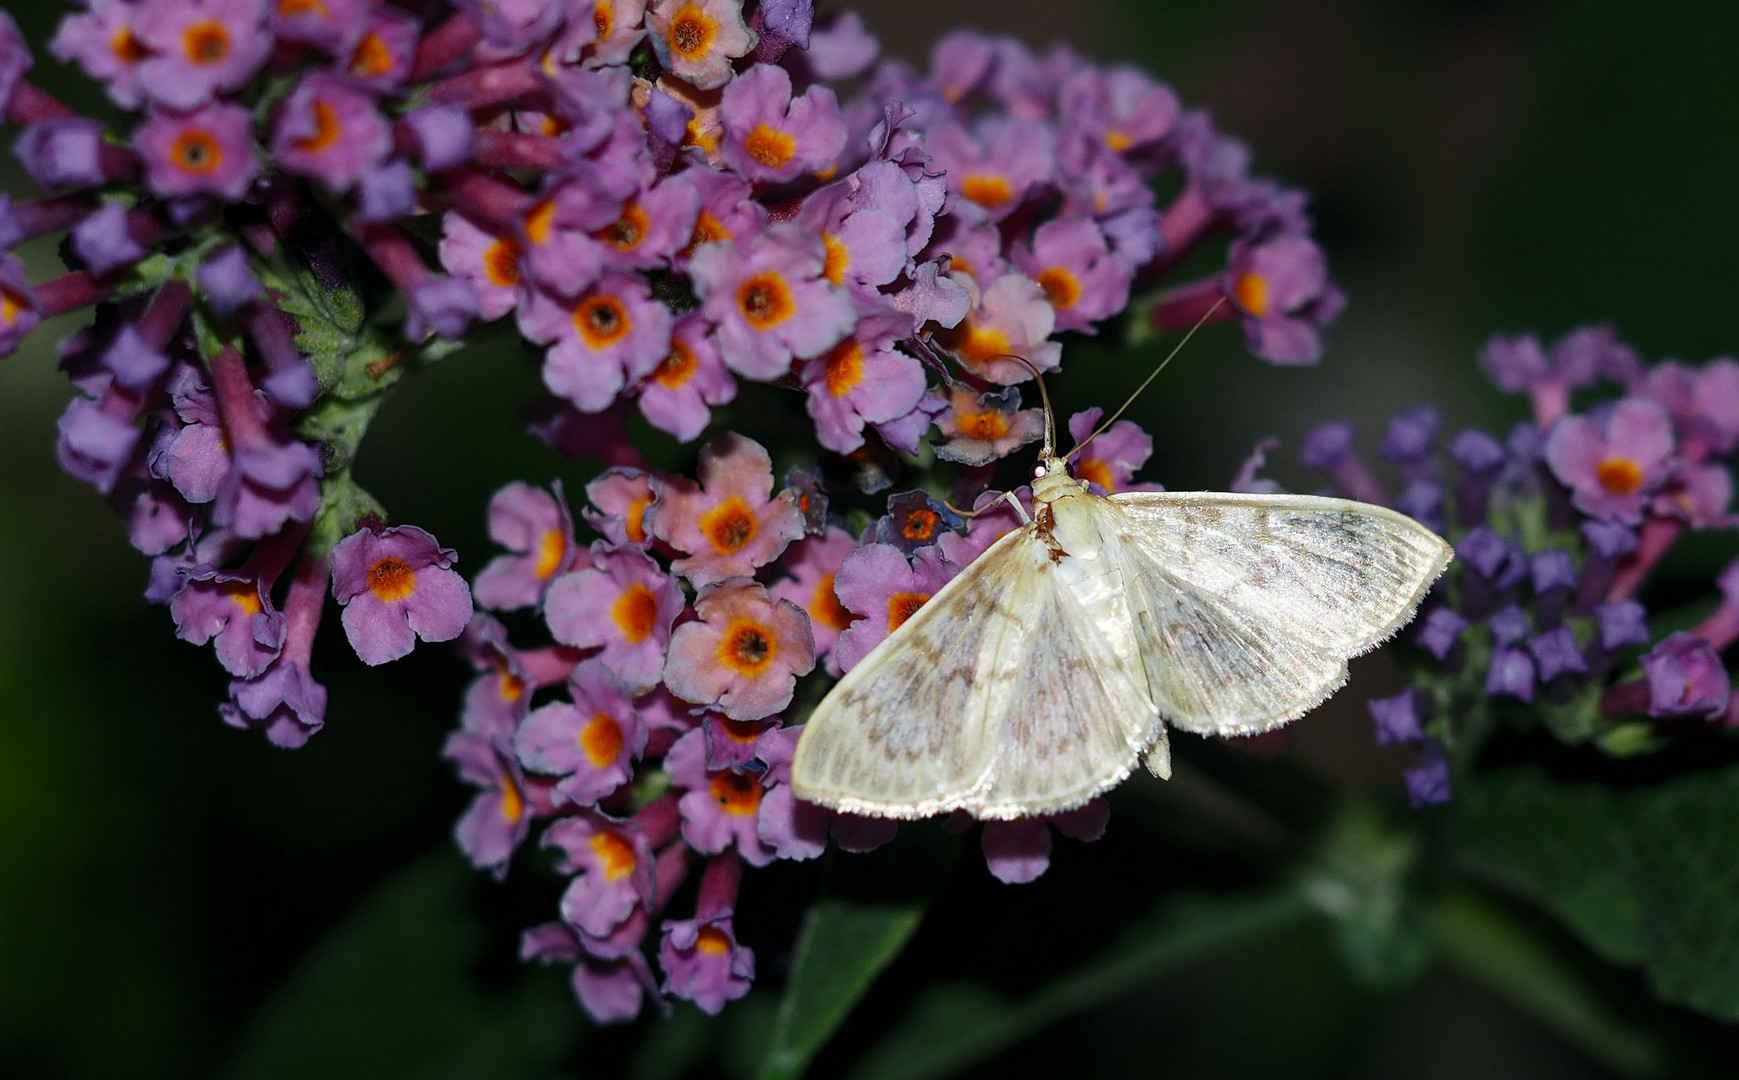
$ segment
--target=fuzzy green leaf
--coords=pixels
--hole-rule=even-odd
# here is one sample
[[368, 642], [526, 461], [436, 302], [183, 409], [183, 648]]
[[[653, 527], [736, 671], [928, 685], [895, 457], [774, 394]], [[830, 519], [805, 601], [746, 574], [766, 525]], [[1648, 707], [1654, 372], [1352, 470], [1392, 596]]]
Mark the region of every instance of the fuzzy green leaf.
[[1641, 967], [1657, 995], [1728, 1021], [1739, 1020], [1739, 854], [1739, 766], [1619, 793], [1597, 785], [1563, 785], [1534, 769], [1518, 769], [1482, 778], [1458, 793], [1454, 823], [1463, 858], [1474, 872], [1525, 896], [1559, 917], [1608, 961]]

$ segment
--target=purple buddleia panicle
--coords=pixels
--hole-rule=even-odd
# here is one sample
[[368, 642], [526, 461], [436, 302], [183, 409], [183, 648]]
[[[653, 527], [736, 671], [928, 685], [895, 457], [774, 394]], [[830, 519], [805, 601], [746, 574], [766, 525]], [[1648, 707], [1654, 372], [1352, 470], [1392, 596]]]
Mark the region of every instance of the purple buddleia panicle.
[[[757, 947], [736, 939], [741, 868], [873, 849], [893, 837], [893, 822], [835, 813], [795, 797], [790, 768], [808, 703], [1020, 519], [993, 498], [1001, 463], [1045, 434], [1033, 375], [1068, 370], [1062, 337], [1238, 321], [1254, 354], [1279, 365], [1314, 362], [1341, 304], [1299, 191], [1248, 173], [1250, 152], [1150, 75], [962, 30], [939, 42], [923, 72], [888, 58], [851, 12], [817, 12], [810, 0], [511, 0], [387, 6], [355, 0], [86, 0], [65, 13], [47, 48], [106, 94], [110, 119], [80, 116], [30, 82], [33, 60], [10, 16], [0, 13], [0, 102], [30, 194], [0, 193], [0, 357], [53, 317], [90, 313], [60, 350], [76, 394], [57, 426], [56, 457], [121, 512], [178, 636], [209, 645], [230, 679], [222, 721], [292, 748], [325, 726], [329, 696], [309, 668], [329, 595], [351, 649], [370, 667], [449, 640], [474, 672], [443, 754], [476, 792], [453, 832], [471, 864], [503, 876], [519, 851], [547, 850], [567, 883], [553, 920], [526, 933], [524, 958], [568, 966], [579, 1007], [604, 1024], [683, 1000], [714, 1013], [751, 988]], [[1443, 657], [1485, 670], [1489, 616], [1536, 589], [1558, 607], [1515, 645], [1552, 693], [1568, 680], [1609, 678], [1639, 649], [1635, 589], [1680, 532], [1725, 525], [1730, 487], [1720, 456], [1739, 441], [1739, 380], [1722, 364], [1645, 379], [1599, 334], [1566, 339], [1560, 369], [1601, 371], [1683, 429], [1663, 456], [1603, 414], [1593, 481], [1610, 497], [1615, 455], [1644, 474], [1614, 514], [1637, 551], [1546, 556], [1489, 523], [1500, 557], [1479, 610], [1437, 602], [1431, 615]], [[458, 556], [363, 492], [370, 424], [394, 387], [487, 332], [525, 351], [546, 394], [528, 406], [526, 428], [568, 459], [568, 490], [497, 480], [486, 518], [494, 557]], [[1415, 416], [1382, 450], [1407, 473], [1400, 504], [1465, 529], [1462, 505], [1503, 503], [1512, 472], [1551, 482], [1539, 460], [1493, 466], [1470, 491], [1452, 468], [1429, 469], [1436, 427]], [[1054, 833], [1092, 841], [1107, 827], [1103, 802], [985, 829], [989, 870], [1009, 883], [1044, 873]], [[1103, 495], [1156, 489], [1138, 477], [1153, 441], [1129, 420], [1096, 435], [1095, 410], [1072, 418], [1077, 475]], [[1713, 710], [1706, 658], [1678, 648], [1650, 660], [1662, 702], [1678, 670], [1682, 709]], [[12, 246], [57, 234], [69, 271], [33, 282]], [[454, 427], [452, 440], [480, 438], [488, 409]], [[1325, 468], [1339, 480], [1364, 467], [1350, 452]]]

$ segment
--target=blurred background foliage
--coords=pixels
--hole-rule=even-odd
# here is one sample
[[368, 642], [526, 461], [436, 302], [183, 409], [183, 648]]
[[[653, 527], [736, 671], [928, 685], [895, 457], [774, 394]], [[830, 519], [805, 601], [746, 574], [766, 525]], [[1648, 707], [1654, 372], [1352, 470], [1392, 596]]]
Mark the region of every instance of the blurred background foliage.
[[[1488, 1076], [1732, 1075], [1739, 993], [1739, 782], [1695, 759], [1615, 767], [1538, 739], [1494, 744], [1491, 776], [1444, 811], [1409, 813], [1399, 790], [1404, 757], [1374, 748], [1362, 699], [1397, 689], [1400, 675], [1381, 656], [1355, 664], [1353, 684], [1268, 757], [1186, 738], [1177, 780], [1128, 783], [1101, 843], [1059, 842], [1051, 871], [1033, 886], [1003, 887], [941, 831], [919, 827], [887, 852], [749, 874], [737, 931], [760, 954], [761, 987], [713, 1021], [689, 1007], [618, 1030], [589, 1030], [558, 977], [515, 961], [517, 929], [548, 917], [555, 884], [526, 872], [504, 888], [466, 870], [446, 835], [467, 794], [436, 755], [468, 671], [441, 647], [366, 673], [330, 626], [315, 659], [333, 694], [327, 729], [304, 750], [283, 753], [217, 722], [224, 679], [207, 654], [174, 641], [166, 613], [139, 600], [147, 566], [126, 547], [120, 522], [53, 463], [54, 422], [71, 390], [54, 368], [52, 324], [0, 369], [0, 971], [0, 1070], [23, 1077], [732, 1077], [791, 1075], [818, 1048], [809, 1076], [1088, 1075]], [[1368, 446], [1400, 407], [1431, 400], [1457, 425], [1508, 426], [1522, 407], [1485, 387], [1472, 356], [1492, 331], [1534, 330], [1551, 339], [1577, 323], [1606, 319], [1646, 357], [1700, 360], [1739, 349], [1734, 299], [1739, 274], [1739, 9], [1730, 4], [1631, 5], [1614, 0], [1107, 0], [1091, 4], [878, 1], [863, 12], [891, 51], [920, 61], [937, 35], [959, 23], [1145, 65], [1252, 143], [1260, 170], [1315, 191], [1320, 237], [1353, 301], [1319, 370], [1277, 370], [1250, 359], [1231, 327], [1201, 335], [1136, 409], [1157, 444], [1149, 474], [1173, 487], [1222, 487], [1257, 438], [1281, 437], [1279, 476], [1307, 488], [1291, 457], [1304, 431], [1325, 418], [1355, 419]], [[504, 481], [584, 477], [517, 429], [517, 410], [536, 380], [527, 367], [479, 349], [429, 371], [392, 400], [365, 446], [360, 479], [402, 518], [430, 527], [474, 571], [486, 561], [485, 501]], [[1154, 350], [1079, 344], [1056, 390], [1065, 409], [1114, 403], [1152, 367]], [[1705, 583], [1739, 546], [1725, 533], [1666, 570]], [[39, 82], [82, 108], [95, 104], [69, 73], [44, 57]], [[910, 940], [830, 1041], [830, 1023], [909, 933]], [[15, 16], [40, 43], [59, 14], [52, 5], [16, 5]], [[792, 942], [811, 899], [825, 889], [835, 917]]]

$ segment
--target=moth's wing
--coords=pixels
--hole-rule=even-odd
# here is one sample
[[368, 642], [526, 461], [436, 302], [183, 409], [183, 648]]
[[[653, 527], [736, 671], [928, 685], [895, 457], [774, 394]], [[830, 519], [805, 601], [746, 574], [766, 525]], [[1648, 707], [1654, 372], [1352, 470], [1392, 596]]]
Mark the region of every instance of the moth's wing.
[[1003, 653], [1024, 653], [1035, 630], [1033, 594], [1045, 584], [1031, 572], [1031, 561], [1015, 554], [1036, 542], [1030, 525], [1004, 536], [948, 583], [854, 667], [832, 689], [806, 720], [792, 762], [792, 788], [800, 798], [844, 811], [888, 817], [916, 818], [959, 807], [980, 783], [996, 751], [992, 720], [1002, 720], [1010, 679], [993, 679], [990, 672], [1006, 670]]
[[1132, 650], [1122, 660], [1060, 581], [1045, 546], [1028, 527], [1002, 539], [939, 592], [840, 681], [806, 721], [792, 765], [792, 788], [799, 797], [844, 811], [912, 819], [959, 808], [990, 819], [1070, 809], [1120, 781], [1149, 742], [1157, 721]]
[[1009, 682], [1005, 715], [996, 738], [997, 751], [983, 785], [964, 805], [980, 818], [1011, 818], [1071, 809], [1121, 782], [1149, 748], [1170, 767], [1157, 710], [1149, 695], [1135, 627], [1124, 606], [1088, 608], [1068, 581], [1067, 562], [1054, 564], [1042, 545], [1034, 544], [1038, 558], [1034, 571], [1047, 585], [1033, 591], [1038, 606], [1031, 612], [1038, 628], [1024, 657], [1004, 649], [993, 677]]
[[1452, 556], [1448, 543], [1418, 522], [1385, 507], [1317, 496], [1167, 492], [1116, 494], [1102, 531], [1123, 563], [1151, 693], [1165, 718], [1175, 726], [1202, 733], [1245, 734], [1267, 730], [1297, 717], [1321, 702], [1347, 679], [1346, 660], [1377, 645], [1405, 624]]

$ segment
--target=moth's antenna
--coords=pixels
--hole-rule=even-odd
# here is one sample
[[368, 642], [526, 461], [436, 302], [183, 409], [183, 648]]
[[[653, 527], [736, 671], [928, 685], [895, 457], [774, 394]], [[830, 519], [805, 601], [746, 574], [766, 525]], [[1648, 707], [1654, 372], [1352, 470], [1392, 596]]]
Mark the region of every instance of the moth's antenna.
[[[1222, 296], [1202, 315], [1166, 357], [1117, 410], [1100, 424], [1089, 436], [1074, 447], [1063, 459], [1066, 463], [1072, 459], [1092, 441], [1111, 427], [1150, 384], [1181, 351], [1193, 336], [1227, 300]], [[1049, 436], [1049, 410], [1047, 405], [1047, 439]]]
[[1046, 385], [1042, 374], [1036, 366], [1024, 357], [1013, 354], [1002, 354], [990, 359], [1010, 359], [1018, 361], [1032, 372], [1037, 382], [1041, 397], [1045, 424], [1044, 444], [1040, 455], [1042, 461], [1048, 461], [1054, 456], [1055, 442], [1055, 432], [1053, 412]]

